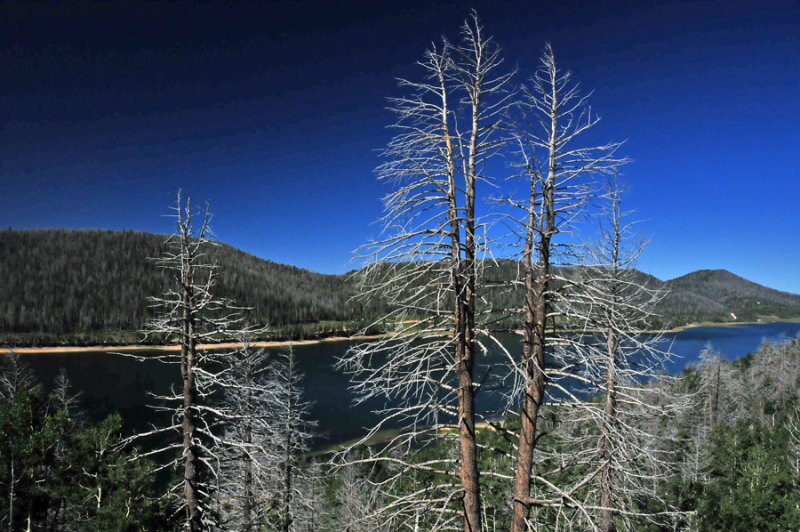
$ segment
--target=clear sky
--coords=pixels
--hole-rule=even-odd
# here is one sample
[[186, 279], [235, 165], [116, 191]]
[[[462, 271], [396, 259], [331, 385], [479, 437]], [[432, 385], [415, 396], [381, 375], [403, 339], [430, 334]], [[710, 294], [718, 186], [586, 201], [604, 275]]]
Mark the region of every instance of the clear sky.
[[391, 136], [385, 97], [401, 95], [395, 77], [417, 77], [415, 64], [429, 44], [445, 34], [454, 39], [470, 8], [476, 8], [487, 30], [502, 45], [507, 62], [520, 66], [519, 83], [531, 76], [545, 42], [551, 42], [558, 60], [592, 96], [592, 107], [604, 118], [595, 131], [605, 139], [627, 141], [622, 151], [635, 161], [624, 169], [630, 191], [628, 205], [636, 208], [652, 241], [638, 267], [664, 280], [703, 268], [723, 268], [768, 286], [800, 294], [800, 2], [795, 1], [657, 2], [564, 1], [416, 2], [393, 2], [143, 3], [0, 3], [0, 228], [97, 228], [171, 232], [172, 224], [164, 217], [178, 189], [212, 205], [216, 238], [264, 258], [329, 274], [352, 270], [351, 251], [377, 234], [383, 188], [374, 177], [379, 151]]

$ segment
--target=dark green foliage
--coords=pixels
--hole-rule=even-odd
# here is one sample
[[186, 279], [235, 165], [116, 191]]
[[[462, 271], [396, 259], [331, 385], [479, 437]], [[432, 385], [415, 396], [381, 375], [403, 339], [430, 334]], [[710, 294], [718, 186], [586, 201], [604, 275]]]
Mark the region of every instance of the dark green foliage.
[[78, 434], [70, 446], [64, 461], [62, 495], [66, 503], [66, 521], [73, 530], [167, 530], [166, 508], [163, 502], [154, 496], [152, 464], [144, 460], [130, 461], [133, 457], [130, 452], [119, 452], [118, 447], [122, 421], [118, 414], [109, 417], [96, 427], [90, 428]]
[[[51, 499], [49, 488], [57, 482], [58, 465], [55, 449], [67, 420], [64, 412], [49, 412], [49, 403], [39, 387], [31, 389], [18, 389], [9, 402], [0, 406], [0, 483], [3, 487], [3, 498], [0, 504], [0, 523], [6, 526], [11, 518], [14, 529], [23, 530], [26, 522], [37, 524], [47, 522]], [[10, 493], [13, 489], [13, 501]]]
[[[3, 230], [0, 234], [0, 270], [5, 273], [0, 281], [0, 332], [5, 333], [2, 339], [7, 345], [125, 343], [141, 341], [141, 335], [134, 331], [142, 329], [151, 312], [147, 297], [164, 292], [170, 284], [169, 273], [148, 259], [163, 255], [165, 236], [138, 232], [46, 230], [25, 231]], [[264, 324], [290, 338], [298, 338], [359, 330], [367, 317], [375, 314], [374, 309], [349, 301], [353, 293], [352, 281], [349, 276], [324, 275], [263, 260], [220, 243], [211, 249], [212, 259], [220, 265], [221, 276], [217, 288], [219, 297], [237, 301], [239, 305], [254, 309], [249, 314], [252, 321]]]
[[0, 484], [3, 494], [0, 500], [0, 528], [6, 529], [11, 518], [14, 530], [83, 530], [87, 531], [128, 530], [171, 530], [168, 508], [154, 494], [152, 463], [144, 460], [130, 461], [136, 452], [120, 447], [122, 419], [117, 415], [111, 416], [97, 426], [80, 430], [67, 411], [59, 408], [59, 399], [46, 396], [39, 386], [21, 386], [9, 393], [10, 388], [4, 388], [4, 399], [0, 405]]
[[699, 524], [703, 530], [797, 530], [800, 526], [800, 490], [795, 482], [789, 460], [788, 434], [782, 427], [765, 427], [753, 422], [741, 421], [730, 427], [721, 427], [714, 432], [710, 444], [710, 462], [707, 480], [701, 488], [697, 511]]
[[[165, 236], [138, 232], [47, 230], [22, 231], [0, 230], [0, 295], [0, 343], [7, 345], [84, 345], [137, 343], [143, 339], [138, 332], [151, 314], [146, 297], [164, 292], [170, 281], [167, 272], [148, 259], [162, 255]], [[270, 339], [303, 339], [355, 333], [386, 312], [382, 302], [352, 299], [357, 290], [353, 275], [325, 275], [267, 261], [220, 243], [212, 249], [213, 258], [220, 266], [219, 296], [253, 309], [250, 320], [270, 326]], [[659, 321], [648, 326], [675, 326], [697, 321], [738, 321], [754, 319], [757, 315], [800, 316], [800, 296], [780, 292], [749, 282], [723, 270], [702, 270], [665, 283], [639, 271], [637, 282], [672, 292], [656, 307]], [[510, 285], [509, 281], [520, 279], [519, 264], [511, 259], [486, 262], [481, 275], [486, 288], [478, 312], [491, 312], [489, 323], [495, 331], [519, 328], [522, 318], [513, 310], [524, 307], [521, 284]], [[163, 340], [154, 335], [149, 342]], [[381, 332], [378, 326], [369, 332]]]
[[[682, 473], [674, 476], [665, 486], [676, 506], [682, 510], [693, 512], [692, 526], [701, 530], [797, 530], [800, 526], [800, 476], [796, 465], [800, 463], [800, 434], [795, 433], [793, 439], [790, 429], [797, 431], [797, 390], [800, 383], [800, 338], [773, 343], [765, 342], [757, 352], [732, 362], [721, 362], [721, 373], [713, 365], [707, 368], [700, 365], [687, 368], [680, 377], [679, 384], [683, 390], [697, 398], [697, 407], [678, 420], [674, 429], [677, 433], [675, 455], [676, 464], [682, 464]], [[705, 371], [721, 375], [718, 384], [719, 404], [717, 426], [710, 428], [707, 410], [709, 389], [703, 385]]]

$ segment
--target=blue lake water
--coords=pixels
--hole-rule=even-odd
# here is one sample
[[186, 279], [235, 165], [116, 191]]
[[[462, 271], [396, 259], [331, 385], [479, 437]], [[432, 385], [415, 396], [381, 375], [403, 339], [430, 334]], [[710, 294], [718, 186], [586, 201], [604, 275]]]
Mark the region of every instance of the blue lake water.
[[679, 356], [668, 369], [673, 373], [678, 373], [690, 362], [695, 360], [708, 342], [727, 360], [733, 360], [747, 355], [756, 351], [763, 341], [776, 341], [786, 338], [792, 338], [800, 334], [800, 323], [770, 322], [771, 323], [733, 325], [721, 327], [692, 327], [679, 332], [666, 335], [666, 341], [672, 340], [671, 352]]
[[[78, 354], [26, 355], [25, 360], [31, 365], [41, 382], [48, 387], [63, 366], [76, 391], [82, 391], [81, 404], [90, 420], [98, 421], [112, 412], [120, 412], [128, 430], [144, 430], [158, 418], [154, 411], [146, 406], [150, 400], [147, 392], [163, 393], [179, 383], [179, 368], [150, 361], [144, 363], [105, 352], [86, 352]], [[319, 421], [322, 435], [317, 441], [318, 445], [357, 437], [376, 419], [371, 411], [383, 405], [376, 402], [353, 406], [353, 397], [349, 390], [347, 377], [333, 369], [333, 362], [353, 344], [349, 341], [340, 341], [294, 347], [298, 364], [305, 375], [303, 383], [306, 398], [313, 402], [312, 417]], [[735, 325], [723, 327], [697, 327], [666, 335], [666, 341], [671, 344], [671, 351], [676, 355], [667, 368], [671, 373], [678, 373], [689, 363], [695, 360], [706, 344], [710, 343], [727, 359], [732, 360], [756, 351], [764, 340], [773, 341], [800, 334], [800, 323], [765, 323], [752, 325]], [[497, 401], [487, 394], [478, 407], [486, 411], [496, 408]], [[505, 335], [504, 342], [514, 350], [521, 340], [515, 335]]]

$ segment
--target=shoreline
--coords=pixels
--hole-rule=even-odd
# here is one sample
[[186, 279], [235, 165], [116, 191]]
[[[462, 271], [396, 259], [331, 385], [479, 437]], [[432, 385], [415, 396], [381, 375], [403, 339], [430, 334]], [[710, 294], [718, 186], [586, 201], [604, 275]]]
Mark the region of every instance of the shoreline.
[[[176, 344], [170, 345], [150, 345], [134, 344], [110, 346], [105, 345], [93, 346], [44, 346], [11, 348], [13, 347], [0, 347], [0, 354], [9, 354], [13, 352], [20, 354], [78, 354], [88, 352], [106, 352], [110, 353], [136, 351], [149, 351], [176, 352], [180, 350], [180, 346]], [[334, 336], [324, 338], [303, 340], [279, 340], [251, 342], [251, 346], [257, 348], [268, 347], [284, 347], [296, 345], [315, 345], [325, 343], [359, 340], [372, 340], [385, 337], [386, 334], [370, 335]], [[687, 329], [701, 327], [727, 327], [741, 325], [755, 325], [771, 323], [800, 323], [800, 317], [783, 319], [765, 316], [766, 319], [756, 321], [728, 322], [698, 322], [686, 324], [662, 331], [654, 330], [642, 331], [647, 334], [670, 333], [676, 333]], [[197, 347], [203, 349], [229, 349], [241, 346], [240, 342], [225, 342], [214, 344], [202, 344]], [[515, 334], [520, 334], [522, 330], [513, 330]]]
[[[716, 328], [729, 327], [743, 325], [761, 325], [771, 323], [800, 323], [800, 317], [788, 318], [766, 317], [771, 319], [766, 319], [755, 321], [721, 322], [695, 322], [678, 326], [668, 329], [659, 330], [659, 329], [640, 330], [640, 334], [669, 334], [676, 333], [693, 328], [705, 327]], [[586, 332], [588, 331], [566, 330], [558, 330], [559, 333], [580, 332]], [[516, 329], [510, 332], [521, 335], [525, 332], [521, 329]], [[597, 330], [592, 330], [588, 332], [600, 332]]]
[[[180, 350], [180, 345], [176, 344], [168, 345], [146, 345], [136, 344], [132, 345], [104, 346], [45, 346], [12, 348], [8, 347], [0, 347], [0, 354], [9, 354], [13, 352], [20, 354], [76, 354], [88, 352], [106, 352], [111, 353], [135, 351], [147, 351], [176, 352]], [[384, 335], [367, 336], [363, 335], [355, 335], [353, 336], [335, 336], [317, 339], [301, 340], [288, 340], [258, 341], [250, 342], [251, 346], [256, 348], [267, 347], [284, 347], [298, 345], [313, 345], [332, 342], [339, 342], [353, 340], [368, 340], [380, 338]], [[212, 344], [199, 344], [197, 349], [231, 349], [241, 346], [241, 342], [225, 342]]]
[[800, 323], [800, 317], [786, 318], [779, 318], [772, 316], [765, 316], [766, 319], [760, 319], [756, 321], [721, 322], [698, 322], [686, 324], [662, 331], [644, 331], [648, 333], [656, 333], [660, 332], [671, 333], [676, 333], [688, 329], [700, 327], [727, 327], [741, 325], [758, 325], [770, 323]]

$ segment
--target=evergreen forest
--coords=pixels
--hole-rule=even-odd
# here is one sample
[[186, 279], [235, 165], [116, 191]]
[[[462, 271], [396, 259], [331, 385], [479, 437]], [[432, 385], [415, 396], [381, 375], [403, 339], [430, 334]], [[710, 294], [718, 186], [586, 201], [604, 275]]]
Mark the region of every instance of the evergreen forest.
[[[659, 419], [664, 474], [652, 479], [655, 497], [638, 499], [633, 509], [652, 511], [676, 508], [664, 526], [633, 515], [627, 528], [638, 530], [794, 530], [800, 527], [800, 375], [800, 341], [796, 339], [764, 344], [757, 352], [733, 362], [723, 361], [710, 346], [698, 362], [685, 370], [670, 386], [691, 398], [683, 412]], [[74, 399], [78, 393], [63, 379], [55, 383], [46, 394], [18, 357], [3, 355], [0, 426], [0, 483], [5, 487], [0, 504], [0, 523], [9, 530], [174, 530], [181, 526], [165, 488], [175, 481], [176, 471], [155, 475], [156, 462], [138, 457], [144, 453], [121, 434], [121, 421], [116, 414], [95, 426], [83, 421]], [[392, 475], [392, 468], [372, 468], [357, 464], [333, 470], [324, 454], [299, 454], [297, 495], [292, 502], [296, 530], [391, 530], [379, 517], [383, 494], [374, 488]], [[488, 473], [502, 471], [508, 467], [513, 443], [506, 436], [518, 426], [518, 417], [510, 416], [500, 424], [479, 429], [479, 439], [492, 451], [481, 456], [480, 469]], [[504, 500], [507, 483], [500, 477], [489, 482], [486, 492], [486, 514], [493, 529], [507, 529], [510, 515]], [[263, 530], [279, 529], [280, 481], [275, 477], [258, 491], [258, 500], [267, 510]], [[566, 444], [575, 427], [566, 409], [554, 407], [544, 416], [555, 447]], [[420, 472], [391, 486], [392, 495], [430, 489], [447, 480]], [[432, 442], [417, 450], [414, 458], [421, 463], [454, 453], [449, 443]], [[560, 512], [541, 508], [537, 519], [543, 529], [556, 529]], [[554, 447], [545, 463], [564, 458]], [[432, 524], [420, 520], [421, 531]]]
[[[170, 281], [167, 274], [148, 259], [160, 256], [167, 236], [129, 231], [79, 230], [5, 230], [0, 231], [0, 269], [5, 273], [0, 282], [0, 343], [7, 346], [46, 345], [114, 345], [159, 342], [158, 337], [144, 338], [140, 332], [152, 314], [148, 297], [161, 293]], [[264, 339], [298, 339], [350, 335], [372, 325], [368, 332], [377, 333], [387, 329], [377, 321], [387, 311], [387, 301], [376, 298], [366, 302], [354, 298], [358, 292], [356, 271], [342, 275], [325, 275], [261, 259], [219, 242], [211, 249], [215, 262], [221, 267], [217, 293], [249, 308], [250, 320], [269, 326]], [[800, 297], [761, 286], [723, 270], [703, 270], [664, 282], [641, 272], [641, 282], [668, 293], [658, 304], [653, 326], [677, 327], [688, 323], [754, 321], [761, 317], [786, 318], [800, 317]], [[497, 331], [518, 329], [521, 322], [513, 313], [525, 301], [520, 285], [520, 263], [508, 259], [488, 262], [482, 271], [487, 280], [487, 303], [502, 318], [492, 325]]]

